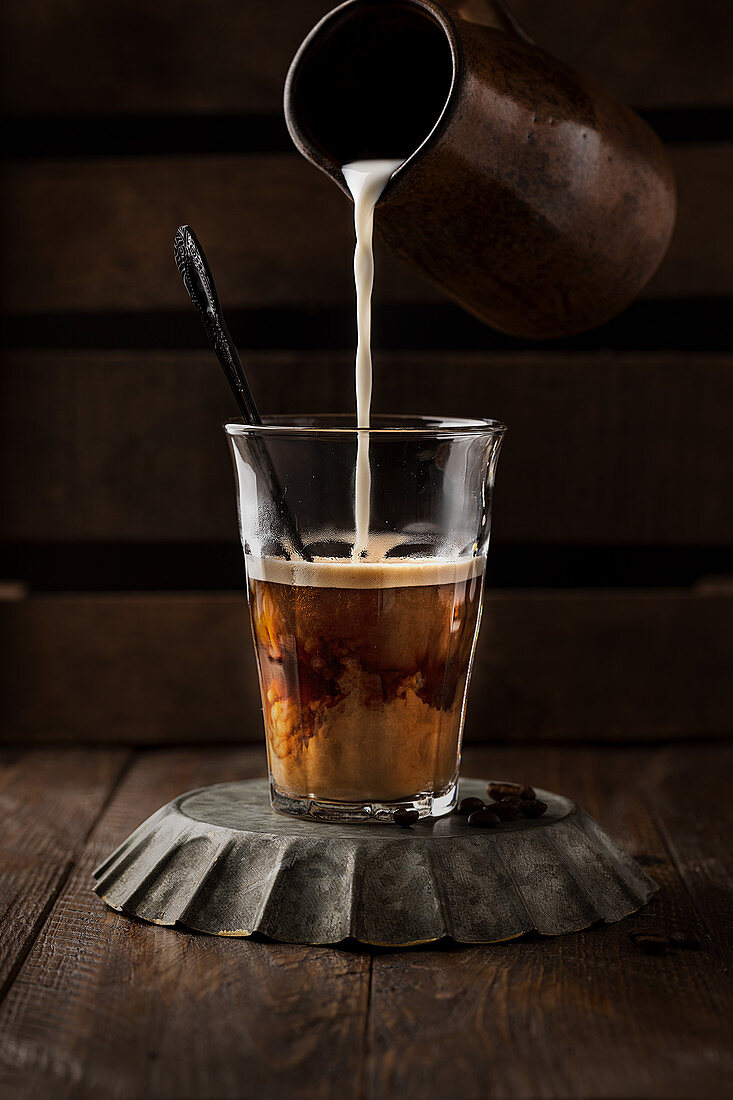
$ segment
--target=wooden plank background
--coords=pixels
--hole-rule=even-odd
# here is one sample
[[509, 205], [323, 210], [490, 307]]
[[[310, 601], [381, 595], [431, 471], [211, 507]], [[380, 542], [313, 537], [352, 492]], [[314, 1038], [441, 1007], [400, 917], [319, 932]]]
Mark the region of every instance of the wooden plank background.
[[[221, 548], [237, 544], [232, 475], [220, 424], [232, 411], [231, 400], [188, 304], [171, 258], [172, 233], [182, 220], [194, 224], [207, 249], [263, 409], [274, 412], [352, 409], [353, 307], [350, 208], [339, 191], [291, 150], [280, 114], [284, 72], [300, 39], [329, 6], [328, 0], [284, 0], [277, 8], [224, 1], [212, 10], [188, 0], [94, 4], [87, 0], [8, 1], [0, 14], [2, 102], [8, 135], [2, 181], [4, 353], [0, 367], [0, 583], [0, 633], [5, 649], [1, 734], [12, 740], [158, 742], [237, 738], [258, 707], [242, 597], [204, 589], [232, 586], [211, 573]], [[679, 187], [679, 219], [669, 254], [639, 303], [612, 326], [556, 347], [504, 341], [448, 306], [439, 292], [380, 249], [377, 270], [375, 407], [381, 411], [495, 415], [511, 424], [496, 482], [494, 537], [513, 588], [493, 595], [475, 682], [469, 729], [471, 738], [647, 740], [726, 736], [733, 725], [729, 659], [733, 476], [733, 275], [730, 197], [733, 169], [733, 74], [720, 60], [720, 42], [732, 37], [733, 7], [709, 0], [685, 3], [514, 0], [513, 9], [536, 41], [645, 113], [667, 140]], [[124, 595], [136, 579], [153, 588], [164, 567], [140, 567], [147, 553], [163, 564], [168, 554], [189, 593]], [[552, 584], [565, 552], [584, 569], [551, 593], [538, 588], [539, 562], [548, 549], [541, 583]], [[603, 588], [604, 560], [623, 563], [625, 589]], [[708, 574], [724, 574], [714, 584], [688, 588]]]
[[[498, 544], [685, 545], [730, 546], [733, 542], [733, 354], [681, 354], [533, 353], [491, 354], [479, 353], [381, 353], [375, 357], [374, 411], [470, 416], [478, 409], [509, 424], [497, 478], [493, 537]], [[0, 388], [0, 464], [25, 473], [0, 483], [0, 530], [4, 539], [85, 541], [237, 541], [233, 475], [221, 424], [232, 412], [232, 399], [211, 353], [76, 351], [7, 353]], [[326, 412], [349, 408], [353, 401], [353, 360], [351, 352], [248, 353], [246, 362], [262, 409], [275, 413]]]
[[[185, 307], [185, 293], [171, 261], [172, 239], [177, 225], [187, 222], [195, 226], [215, 270], [221, 299], [232, 306], [347, 305], [353, 301], [351, 205], [329, 180], [297, 155], [263, 155], [29, 160], [9, 164], [4, 174], [2, 219], [6, 261], [14, 271], [4, 290], [6, 309], [16, 313], [172, 309]], [[670, 148], [678, 186], [679, 218], [668, 255], [643, 295], [655, 298], [733, 294], [733, 259], [724, 227], [730, 224], [730, 194], [733, 187], [733, 142], [711, 145], [680, 145]], [[378, 255], [377, 303], [439, 301], [439, 292], [382, 248]]]
[[[142, 0], [109, 0], [103, 6], [91, 0], [46, 0], [41, 4], [6, 0], [0, 25], [5, 43], [3, 84], [7, 109], [18, 113], [225, 112], [271, 112], [279, 110], [285, 73], [297, 46], [316, 21], [334, 5], [325, 0], [279, 0], [276, 13], [266, 4], [220, 0], [213, 15], [194, 0], [158, 0], [154, 7]], [[733, 17], [729, 5], [713, 0], [697, 0], [693, 5], [677, 0], [641, 0], [623, 7], [613, 0], [567, 0], [550, 6], [543, 0], [513, 0], [511, 7], [527, 31], [544, 49], [590, 76], [614, 94], [641, 107], [666, 107], [697, 103], [729, 106], [733, 100], [733, 73], [720, 62], [720, 44], [733, 35]], [[26, 78], [30, 42], [35, 60], [32, 81]]]

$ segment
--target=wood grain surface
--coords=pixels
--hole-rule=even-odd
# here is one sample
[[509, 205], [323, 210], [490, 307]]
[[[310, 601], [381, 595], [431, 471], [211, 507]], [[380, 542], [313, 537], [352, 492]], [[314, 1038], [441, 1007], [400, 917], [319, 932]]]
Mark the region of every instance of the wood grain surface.
[[[730, 737], [732, 716], [726, 685], [733, 677], [729, 640], [733, 627], [733, 592], [697, 596], [683, 591], [516, 591], [488, 593], [476, 656], [465, 730], [468, 741], [652, 741]], [[175, 594], [33, 596], [0, 604], [0, 643], [6, 655], [0, 670], [0, 727], [7, 742], [44, 741], [141, 744], [235, 742], [262, 742], [261, 709], [244, 593]]]
[[[709, 937], [729, 971], [733, 960], [733, 941], [729, 927], [731, 910], [728, 893], [733, 877], [733, 864], [730, 830], [718, 820], [715, 807], [724, 807], [729, 797], [732, 761], [718, 768], [715, 764], [717, 757], [702, 753], [692, 782], [679, 768], [676, 750], [670, 749], [651, 758], [655, 807], [660, 832], [698, 913], [699, 919], [705, 923]], [[730, 752], [722, 760], [728, 759]]]
[[[334, 184], [296, 154], [272, 156], [137, 157], [60, 160], [31, 159], [7, 163], [3, 172], [3, 226], [6, 262], [14, 272], [3, 288], [3, 309], [12, 313], [186, 308], [186, 295], [172, 261], [172, 238], [179, 223], [192, 223], [207, 252], [223, 302], [231, 307], [352, 303], [352, 208]], [[733, 294], [733, 260], [724, 226], [729, 223], [729, 196], [733, 166], [733, 144], [723, 142], [712, 145], [677, 145], [670, 150], [680, 196], [677, 227], [666, 259], [644, 294], [657, 298]], [[377, 302], [428, 302], [439, 300], [439, 293], [380, 248], [377, 258]]]
[[0, 964], [0, 997], [13, 978], [46, 918], [49, 909], [75, 865], [76, 858], [130, 758], [130, 754], [123, 749], [98, 752], [71, 749], [47, 752], [36, 755], [5, 750], [0, 753]]
[[[376, 412], [495, 416], [510, 425], [497, 473], [493, 530], [494, 544], [727, 546], [733, 544], [733, 424], [733, 358], [730, 354], [484, 353], [376, 353], [374, 407]], [[210, 352], [151, 352], [51, 351], [8, 353], [0, 369], [0, 463], [14, 474], [0, 480], [0, 533], [3, 540], [89, 541], [238, 541], [233, 478], [222, 423], [235, 410], [223, 375]], [[354, 406], [352, 353], [250, 352], [244, 356], [260, 408], [271, 413], [351, 411]]]
[[[10, 1097], [226, 1097], [401, 1097], [419, 1094], [430, 1100], [446, 1095], [544, 1100], [726, 1098], [733, 1065], [728, 1040], [732, 1006], [721, 946], [730, 932], [731, 885], [724, 833], [732, 825], [729, 799], [711, 801], [700, 820], [677, 809], [678, 792], [702, 791], [711, 773], [728, 774], [733, 760], [730, 746], [650, 749], [472, 749], [466, 755], [464, 774], [507, 776], [562, 790], [585, 806], [658, 880], [663, 888], [642, 914], [616, 925], [569, 936], [478, 948], [432, 947], [400, 952], [292, 947], [259, 941], [221, 940], [143, 925], [106, 909], [88, 888], [90, 871], [147, 813], [188, 787], [261, 773], [265, 758], [254, 749], [146, 752], [139, 754], [88, 840], [78, 839], [74, 867], [0, 1007], [0, 1084]], [[629, 931], [643, 926], [663, 932], [686, 929], [700, 936], [703, 949], [646, 957], [628, 940]], [[716, 897], [690, 886], [710, 879], [706, 865], [714, 866]], [[78, 796], [88, 790], [89, 775], [80, 771]], [[48, 754], [36, 751], [28, 759], [40, 763]]]
[[[206, 112], [278, 111], [287, 66], [304, 34], [334, 3], [327, 0], [280, 0], [276, 15], [267, 4], [219, 2], [214, 15], [193, 0], [159, 0], [153, 8], [142, 0], [112, 0], [102, 5], [86, 0], [33, 4], [10, 0], [3, 7], [2, 24], [5, 97], [8, 109], [21, 113], [106, 112]], [[556, 6], [537, 0], [512, 0], [511, 7], [539, 46], [577, 68], [612, 93], [639, 106], [729, 103], [733, 97], [733, 80], [729, 66], [710, 64], [721, 41], [731, 38], [730, 6], [711, 0], [699, 0], [694, 4], [664, 0], [640, 0], [629, 7], [610, 0], [568, 0]], [[27, 65], [33, 57], [33, 81], [27, 79]]]
[[4, 1088], [52, 1097], [193, 1097], [288, 1096], [298, 1097], [359, 1096], [370, 957], [331, 949], [255, 943], [253, 951], [241, 952], [235, 940], [167, 932], [119, 917], [95, 898], [90, 905], [89, 885], [92, 868], [149, 813], [181, 791], [211, 782], [255, 774], [264, 767], [263, 753], [241, 751], [144, 755], [138, 759], [93, 835], [8, 997], [0, 1026], [2, 1053], [0, 1081]]

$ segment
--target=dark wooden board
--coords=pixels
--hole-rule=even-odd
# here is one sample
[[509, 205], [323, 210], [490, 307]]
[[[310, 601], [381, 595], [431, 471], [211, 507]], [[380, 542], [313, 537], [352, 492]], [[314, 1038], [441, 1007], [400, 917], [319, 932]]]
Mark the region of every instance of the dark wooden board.
[[[713, 791], [708, 778], [730, 769], [730, 747], [472, 749], [465, 754], [463, 774], [499, 775], [562, 790], [581, 804], [656, 876], [663, 888], [643, 913], [620, 924], [561, 938], [484, 947], [365, 952], [202, 937], [141, 924], [107, 910], [90, 891], [90, 870], [144, 817], [175, 794], [198, 785], [263, 773], [264, 755], [254, 748], [140, 753], [96, 828], [0, 1008], [0, 1083], [5, 1095], [22, 1098], [157, 1097], [368, 1097], [390, 1100], [419, 1094], [428, 1100], [450, 1095], [525, 1100], [721, 1098], [729, 1096], [731, 995], [720, 949], [732, 900], [725, 833], [731, 824], [730, 800], [714, 799], [702, 819], [677, 814], [677, 846], [665, 841], [676, 791]], [[701, 935], [704, 950], [651, 957], [640, 954], [627, 937], [630, 929], [688, 929]], [[679, 876], [676, 858], [691, 844], [716, 871], [717, 898], [688, 892], [695, 883]]]
[[[6, 108], [22, 114], [132, 112], [272, 112], [281, 110], [282, 88], [289, 63], [305, 33], [332, 5], [326, 0], [281, 0], [275, 12], [269, 4], [221, 1], [214, 12], [193, 0], [159, 0], [153, 7], [144, 0], [113, 0], [100, 6], [91, 0], [75, 0], [70, 4], [52, 0], [34, 7], [17, 0], [10, 0], [4, 8], [4, 96]], [[33, 61], [33, 79], [29, 79], [28, 66]]]
[[[173, 262], [172, 241], [177, 226], [188, 221], [196, 230], [211, 263], [222, 302], [230, 306], [344, 303], [352, 297], [353, 230], [351, 205], [333, 183], [294, 152], [288, 155], [48, 160], [7, 163], [3, 173], [4, 216], [7, 255], [18, 267], [15, 278], [3, 286], [3, 307], [10, 312], [77, 310], [140, 310], [187, 307], [188, 299]], [[423, 280], [405, 273], [400, 262], [390, 257], [380, 262], [380, 291], [401, 302], [426, 298]]]
[[[729, 354], [629, 353], [379, 353], [375, 357], [374, 411], [498, 417], [510, 425], [497, 474], [493, 538], [500, 544], [726, 546], [733, 544], [733, 430], [733, 358]], [[233, 477], [221, 423], [235, 411], [225, 380], [211, 352], [48, 351], [7, 353], [0, 372], [0, 527], [4, 540], [238, 542]], [[249, 353], [244, 356], [261, 409], [275, 413], [351, 411], [354, 406], [352, 353]]]
[[[466, 726], [468, 741], [621, 741], [730, 737], [733, 712], [730, 637], [733, 630], [733, 594], [699, 596], [681, 591], [537, 591], [489, 592], [477, 651]], [[116, 742], [137, 744], [262, 741], [260, 703], [244, 594], [37, 596], [0, 604], [0, 645], [6, 655], [0, 673], [0, 719], [5, 740]]]
[[730, 968], [733, 958], [733, 907], [729, 896], [733, 877], [733, 862], [730, 838], [730, 787], [733, 774], [733, 747], [719, 752], [703, 748], [699, 751], [692, 780], [679, 765], [679, 753], [674, 749], [668, 749], [654, 759], [653, 781], [650, 787], [650, 799], [659, 829], [709, 937], [717, 952]]
[[137, 1098], [318, 1097], [359, 1096], [370, 956], [319, 948], [253, 943], [187, 934], [136, 923], [107, 909], [90, 891], [91, 871], [141, 820], [179, 792], [212, 782], [257, 774], [265, 766], [263, 753], [253, 750], [148, 754], [139, 757], [90, 840], [82, 860], [72, 874], [6, 1000], [0, 1019], [0, 1087], [12, 1096]]
[[0, 646], [7, 656], [0, 669], [1, 726], [9, 739], [151, 743], [162, 742], [257, 741], [262, 736], [259, 696], [244, 591], [241, 595], [202, 594], [81, 597], [68, 596], [0, 604]]
[[[730, 241], [733, 228], [729, 203], [723, 196], [729, 196], [733, 187], [733, 142], [715, 145], [678, 145], [668, 149], [676, 178], [677, 192], [677, 220], [667, 256], [644, 292], [644, 297], [666, 297], [714, 295], [729, 295], [733, 289], [733, 263], [730, 258]], [[718, 240], [718, 246], [701, 246], [703, 240]]]
[[712, 0], [703, 0], [691, 6], [682, 0], [638, 0], [630, 5], [620, 5], [611, 0], [563, 0], [562, 4], [550, 5], [540, 0], [510, 0], [509, 5], [538, 45], [590, 77], [602, 87], [633, 105], [651, 107], [692, 104], [729, 104], [733, 98], [733, 77], [720, 49], [721, 35], [729, 39], [733, 31], [732, 11]]
[[59, 750], [31, 752], [4, 750], [0, 755], [0, 801], [2, 825], [0, 829], [0, 1001], [46, 918], [50, 908], [73, 868], [91, 830], [106, 804], [130, 756], [125, 749], [85, 750]]
[[[326, 0], [280, 0], [276, 15], [267, 4], [218, 2], [215, 13], [191, 0], [161, 0], [153, 7], [141, 0], [126, 3], [116, 0], [100, 5], [87, 0], [30, 5], [19, 0], [7, 0], [2, 21], [5, 102], [8, 109], [21, 113], [105, 112], [234, 112], [279, 110], [285, 72], [297, 45], [317, 19], [334, 5]], [[539, 45], [581, 70], [616, 95], [643, 106], [731, 103], [733, 82], [720, 50], [732, 32], [729, 6], [713, 0], [671, 4], [666, 0], [641, 0], [630, 7], [607, 0], [569, 0], [559, 5], [548, 5], [540, 0], [515, 0], [510, 6]]]
[[[379, 955], [374, 959], [370, 1008], [368, 1096], [447, 1095], [525, 1098], [547, 1097], [727, 1097], [733, 1062], [728, 1041], [733, 1005], [724, 962], [707, 938], [704, 952], [677, 952], [658, 959], [641, 954], [628, 940], [628, 929], [648, 925], [667, 931], [677, 927], [699, 929], [697, 915], [657, 829], [649, 802], [654, 798], [657, 754], [600, 751], [566, 754], [539, 750], [525, 756], [486, 750], [470, 754], [465, 768], [493, 772], [495, 766], [544, 785], [558, 784], [547, 772], [562, 775], [565, 786], [633, 852], [642, 856], [664, 888], [641, 915], [614, 926], [548, 942], [506, 944], [496, 948]], [[689, 784], [704, 782], [708, 767], [722, 766], [730, 754], [674, 750], [668, 758], [677, 777]], [[726, 848], [707, 833], [700, 845], [712, 859]], [[728, 804], [717, 806], [713, 815], [721, 826], [732, 821]], [[727, 878], [725, 894], [731, 904], [731, 878]], [[687, 819], [689, 833], [698, 827]]]
[[[12, 313], [183, 308], [186, 296], [171, 259], [173, 233], [180, 223], [191, 222], [205, 245], [223, 301], [233, 307], [342, 304], [352, 302], [351, 254], [353, 247], [350, 205], [333, 183], [295, 153], [287, 155], [51, 160], [26, 160], [7, 163], [3, 173], [3, 226], [6, 263], [14, 275], [3, 286], [3, 307]], [[645, 294], [654, 297], [733, 295], [733, 259], [726, 232], [733, 161], [733, 144], [678, 145], [670, 149], [679, 188], [679, 222], [667, 257]], [[438, 300], [438, 292], [381, 249], [377, 261], [377, 302], [427, 302]]]

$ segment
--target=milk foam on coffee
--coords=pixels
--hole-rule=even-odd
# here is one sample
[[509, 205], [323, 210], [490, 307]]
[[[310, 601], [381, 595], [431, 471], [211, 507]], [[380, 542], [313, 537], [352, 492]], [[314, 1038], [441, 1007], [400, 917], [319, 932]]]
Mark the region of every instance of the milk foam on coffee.
[[[373, 243], [374, 208], [392, 174], [404, 161], [383, 159], [353, 161], [343, 166], [342, 172], [354, 200], [354, 218], [356, 238], [354, 261], [357, 313], [356, 391], [357, 413], [357, 428], [369, 429], [372, 385], [371, 332], [371, 300], [374, 276]], [[355, 559], [368, 554], [369, 529], [369, 503], [371, 487], [371, 476], [369, 460], [369, 436], [360, 433], [358, 439], [355, 484], [355, 513], [356, 535], [353, 553]]]
[[454, 584], [465, 582], [482, 574], [484, 563], [482, 558], [466, 558], [459, 561], [447, 559], [433, 558], [425, 560], [411, 559], [391, 559], [386, 561], [350, 562], [343, 559], [318, 559], [311, 561], [249, 557], [248, 562], [248, 578], [285, 585], [335, 589], [384, 589]]

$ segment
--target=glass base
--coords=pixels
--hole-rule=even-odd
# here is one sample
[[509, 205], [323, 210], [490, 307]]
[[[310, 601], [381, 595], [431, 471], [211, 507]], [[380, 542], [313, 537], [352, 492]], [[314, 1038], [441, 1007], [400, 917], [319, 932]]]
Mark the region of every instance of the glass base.
[[392, 824], [394, 811], [401, 809], [417, 810], [421, 819], [441, 817], [451, 812], [457, 803], [458, 781], [457, 775], [446, 789], [436, 792], [421, 792], [410, 798], [384, 802], [371, 800], [354, 802], [335, 801], [310, 797], [298, 798], [285, 794], [270, 780], [270, 799], [272, 807], [279, 812], [293, 816], [334, 823], [377, 823]]

